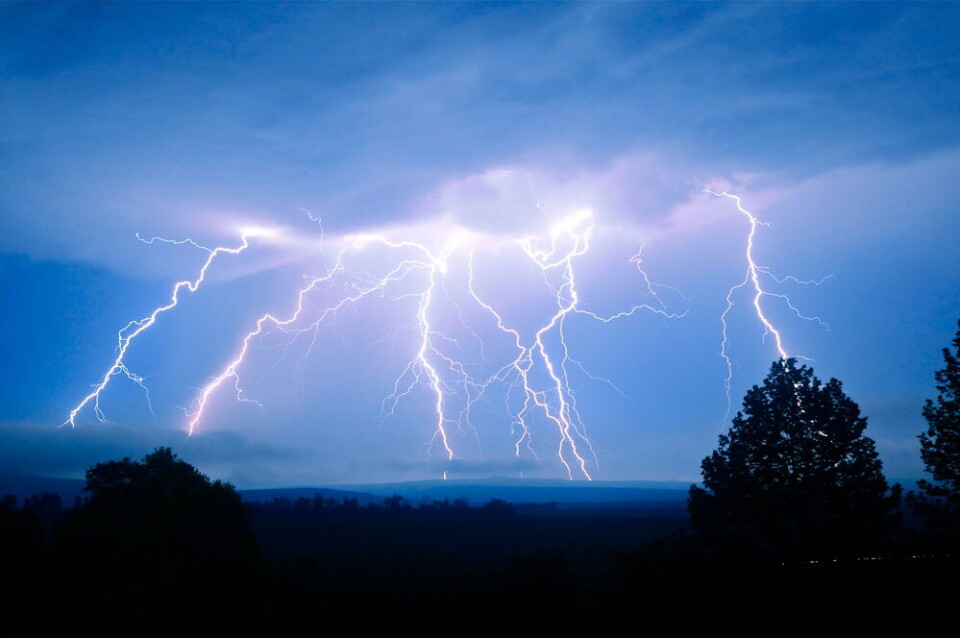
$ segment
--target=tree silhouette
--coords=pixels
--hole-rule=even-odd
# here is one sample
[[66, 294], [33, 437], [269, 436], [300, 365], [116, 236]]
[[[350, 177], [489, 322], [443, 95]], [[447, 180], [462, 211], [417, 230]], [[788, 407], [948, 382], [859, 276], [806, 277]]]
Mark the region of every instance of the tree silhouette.
[[938, 393], [935, 401], [928, 399], [921, 411], [928, 423], [927, 431], [919, 435], [921, 446], [921, 455], [926, 471], [932, 475], [933, 482], [925, 479], [917, 482], [925, 497], [918, 502], [917, 510], [926, 516], [932, 528], [956, 534], [960, 531], [960, 321], [958, 321], [958, 329], [953, 341], [955, 353], [944, 347], [942, 351], [946, 367], [935, 372], [936, 386]]
[[812, 369], [788, 359], [774, 362], [762, 386], [755, 386], [745, 394], [742, 411], [737, 414], [728, 433], [720, 436], [718, 448], [702, 462], [703, 488], [691, 485], [688, 504], [692, 528], [709, 546], [732, 555], [810, 556], [822, 553], [836, 554], [865, 549], [882, 536], [891, 510], [899, 501], [899, 485], [890, 494], [873, 441], [862, 434], [867, 424], [856, 403], [844, 394], [841, 383], [834, 378], [825, 384], [815, 377]]
[[84, 581], [78, 589], [86, 597], [85, 606], [93, 613], [120, 613], [133, 618], [151, 617], [161, 609], [168, 616], [172, 613], [195, 617], [214, 609], [243, 609], [255, 613], [261, 564], [244, 505], [232, 485], [208, 479], [194, 467], [178, 458], [169, 448], [159, 448], [139, 462], [126, 458], [95, 465], [86, 472], [88, 500], [61, 528], [61, 542], [76, 572], [84, 575]]

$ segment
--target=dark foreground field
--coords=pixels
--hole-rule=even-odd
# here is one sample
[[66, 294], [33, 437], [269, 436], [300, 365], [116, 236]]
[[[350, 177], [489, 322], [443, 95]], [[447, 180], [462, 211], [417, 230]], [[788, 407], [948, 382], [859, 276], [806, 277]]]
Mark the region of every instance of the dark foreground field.
[[395, 603], [417, 603], [427, 591], [436, 595], [472, 588], [508, 589], [569, 588], [586, 590], [604, 586], [606, 577], [615, 569], [617, 555], [636, 551], [642, 541], [654, 540], [674, 531], [684, 518], [682, 512], [625, 515], [604, 511], [600, 514], [573, 510], [552, 511], [548, 508], [520, 515], [507, 506], [501, 510], [484, 508], [365, 510], [320, 513], [257, 509], [252, 516], [253, 529], [265, 559], [289, 586], [321, 597], [362, 597], [372, 592], [391, 593]]
[[253, 528], [271, 575], [277, 619], [294, 627], [308, 626], [318, 614], [348, 613], [358, 625], [384, 627], [450, 622], [563, 629], [575, 626], [620, 633], [625, 623], [637, 629], [665, 623], [687, 627], [734, 623], [759, 631], [775, 617], [786, 618], [795, 626], [842, 622], [851, 626], [881, 626], [892, 613], [918, 605], [954, 605], [952, 593], [935, 583], [956, 578], [957, 561], [948, 555], [922, 556], [902, 552], [809, 563], [739, 563], [722, 556], [706, 556], [671, 534], [686, 521], [683, 511], [669, 510], [592, 515], [585, 511], [541, 510], [513, 511], [508, 508], [389, 509], [317, 512], [262, 508], [253, 510]]
[[544, 505], [513, 506], [499, 500], [472, 507], [462, 501], [436, 501], [409, 506], [400, 498], [362, 505], [353, 499], [314, 498], [245, 504], [246, 517], [227, 524], [215, 511], [203, 527], [194, 527], [197, 518], [175, 521], [165, 516], [144, 525], [142, 517], [117, 523], [39, 501], [21, 509], [4, 508], [2, 562], [7, 587], [0, 606], [8, 620], [28, 620], [32, 627], [70, 629], [92, 627], [109, 636], [142, 629], [247, 635], [256, 631], [316, 632], [391, 631], [411, 627], [432, 636], [457, 628], [535, 629], [567, 632], [580, 628], [594, 635], [665, 634], [668, 628], [681, 629], [736, 626], [741, 633], [768, 635], [788, 627], [865, 629], [905, 623], [914, 632], [932, 633], [955, 610], [957, 559], [950, 547], [925, 548], [920, 538], [893, 538], [882, 553], [816, 561], [749, 561], [708, 551], [680, 532], [687, 514], [675, 504], [647, 503], [590, 509]]

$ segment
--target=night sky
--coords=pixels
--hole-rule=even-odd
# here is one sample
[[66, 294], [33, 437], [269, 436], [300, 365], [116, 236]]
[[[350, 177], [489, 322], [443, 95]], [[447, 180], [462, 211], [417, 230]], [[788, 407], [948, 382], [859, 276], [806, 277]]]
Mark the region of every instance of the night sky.
[[[691, 481], [729, 423], [722, 321], [729, 289], [745, 280], [749, 221], [733, 200], [703, 191], [729, 191], [759, 220], [752, 248], [766, 294], [761, 307], [791, 356], [803, 357], [821, 379], [836, 377], [864, 412], [889, 478], [918, 478], [921, 410], [960, 318], [960, 11], [958, 3], [561, 3], [46, 4], [0, 3], [0, 356], [0, 467], [2, 471], [77, 477], [92, 463], [168, 446], [209, 474], [244, 487], [496, 476]], [[727, 319], [733, 411], [779, 355], [754, 307], [750, 285], [734, 292]], [[193, 244], [137, 241], [157, 237], [236, 249], [250, 228], [261, 229], [241, 254], [218, 254], [196, 292], [181, 290], [178, 304], [130, 342], [124, 361], [150, 392], [119, 373], [100, 394], [101, 423], [90, 403], [64, 428], [68, 415], [114, 364], [119, 329], [169, 303], [175, 282], [196, 279], [209, 253]], [[544, 359], [531, 354], [530, 381], [549, 408], [525, 412], [526, 434], [515, 416], [525, 397], [510, 362], [518, 356], [513, 334], [499, 329], [488, 305], [527, 347], [571, 299], [575, 275], [576, 308], [542, 334], [543, 348], [562, 369], [562, 392], [554, 391]], [[225, 369], [264, 312], [283, 320], [297, 311], [298, 291], [319, 277], [287, 331], [266, 325], [237, 371], [246, 402], [236, 400], [233, 378], [212, 394], [191, 437], [185, 431], [201, 389]], [[573, 425], [565, 429], [549, 416], [562, 399]], [[361, 298], [328, 313], [315, 329], [310, 323], [351, 295]], [[434, 410], [439, 395], [445, 404], [442, 437]], [[375, 286], [398, 267], [404, 276]]]

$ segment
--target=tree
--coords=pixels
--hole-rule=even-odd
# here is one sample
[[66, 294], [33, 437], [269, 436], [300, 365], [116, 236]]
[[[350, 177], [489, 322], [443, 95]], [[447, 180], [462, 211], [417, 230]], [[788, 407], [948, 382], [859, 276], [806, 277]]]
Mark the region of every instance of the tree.
[[88, 500], [61, 528], [61, 541], [74, 572], [85, 575], [79, 590], [89, 597], [83, 604], [94, 613], [119, 612], [137, 618], [151, 617], [161, 609], [167, 615], [172, 608], [186, 617], [229, 608], [256, 611], [262, 565], [243, 502], [231, 485], [209, 479], [193, 466], [179, 459], [170, 448], [159, 448], [139, 461], [125, 459], [97, 464], [86, 472]]
[[856, 403], [844, 394], [840, 381], [832, 379], [824, 385], [808, 366], [797, 366], [795, 359], [775, 361], [762, 386], [755, 386], [745, 394], [742, 411], [737, 414], [728, 433], [720, 436], [718, 448], [702, 462], [703, 487], [690, 486], [688, 506], [692, 527], [701, 539], [717, 550], [738, 555], [810, 556], [825, 552], [834, 554], [862, 550], [882, 537], [892, 509], [899, 503], [899, 486], [889, 490], [873, 440], [863, 435], [867, 422]]
[[960, 530], [960, 321], [958, 321], [958, 329], [953, 341], [955, 355], [947, 348], [942, 349], [945, 367], [935, 372], [937, 395], [936, 400], [926, 400], [922, 413], [928, 424], [927, 431], [919, 435], [921, 446], [921, 455], [926, 471], [932, 475], [933, 482], [924, 479], [917, 482], [924, 496], [918, 503], [918, 511], [926, 516], [932, 527], [941, 529], [945, 526], [955, 534]]

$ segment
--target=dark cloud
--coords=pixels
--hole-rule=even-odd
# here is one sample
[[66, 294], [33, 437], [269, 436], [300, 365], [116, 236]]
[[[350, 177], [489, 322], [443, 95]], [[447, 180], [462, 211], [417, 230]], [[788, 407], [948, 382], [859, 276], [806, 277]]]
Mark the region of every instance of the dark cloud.
[[[955, 5], [739, 5], [669, 8], [656, 4], [493, 5], [484, 9], [419, 4], [343, 5], [135, 5], [7, 7], [0, 63], [11, 71], [0, 82], [0, 139], [3, 246], [43, 258], [80, 259], [126, 268], [136, 232], [222, 240], [236, 230], [211, 226], [223, 213], [288, 222], [305, 205], [325, 217], [334, 233], [421, 215], [424, 200], [452, 183], [504, 168], [530, 166], [548, 171], [602, 173], [622, 158], [650, 151], [669, 163], [682, 156], [687, 173], [766, 170], [799, 177], [856, 160], [913, 156], [956, 142], [956, 96]], [[623, 192], [622, 209], [657, 193], [648, 183], [645, 194]]]
[[[153, 428], [140, 428], [118, 424], [92, 424], [74, 428], [32, 423], [1, 423], [0, 428], [0, 464], [8, 474], [23, 474], [70, 478], [81, 478], [89, 467], [97, 463], [126, 457], [140, 458], [160, 446], [170, 447], [183, 459], [202, 468], [256, 467], [261, 464], [284, 463], [301, 458], [304, 453], [277, 445], [253, 444], [236, 432], [220, 432], [187, 437], [182, 431]], [[220, 473], [212, 478], [227, 478]], [[248, 469], [247, 474], [257, 474]]]

